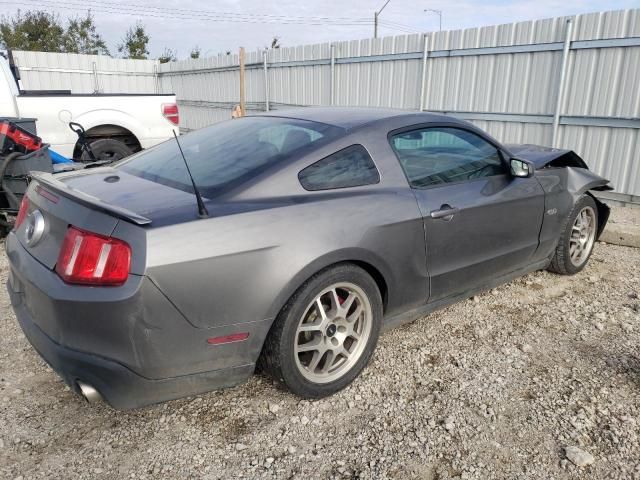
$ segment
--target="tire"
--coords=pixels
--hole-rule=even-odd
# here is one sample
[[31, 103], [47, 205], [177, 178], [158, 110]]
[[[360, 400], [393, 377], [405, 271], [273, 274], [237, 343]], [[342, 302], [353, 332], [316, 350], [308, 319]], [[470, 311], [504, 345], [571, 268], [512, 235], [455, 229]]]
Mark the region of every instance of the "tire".
[[[131, 155], [133, 152], [126, 144], [121, 141], [113, 139], [99, 139], [90, 143], [91, 150], [92, 150], [96, 160], [101, 161], [107, 160], [116, 161]], [[80, 160], [83, 162], [91, 162], [92, 160], [87, 152], [83, 152]]]
[[[598, 231], [598, 210], [594, 199], [586, 194], [579, 198], [568, 216], [561, 233], [554, 255], [548, 268], [549, 271], [564, 275], [572, 275], [581, 271], [586, 265], [593, 251]], [[588, 227], [581, 227], [579, 217], [585, 214], [589, 219]], [[577, 250], [581, 253], [577, 259], [576, 246], [572, 252], [573, 244], [581, 244]], [[583, 222], [585, 217], [581, 217]]]
[[[381, 294], [374, 280], [362, 269], [352, 264], [345, 263], [328, 268], [313, 276], [300, 287], [279, 313], [266, 339], [259, 363], [262, 370], [271, 375], [293, 393], [303, 398], [320, 398], [336, 393], [351, 383], [369, 362], [378, 340], [383, 314]], [[321, 315], [318, 304], [323, 306], [325, 317]]]

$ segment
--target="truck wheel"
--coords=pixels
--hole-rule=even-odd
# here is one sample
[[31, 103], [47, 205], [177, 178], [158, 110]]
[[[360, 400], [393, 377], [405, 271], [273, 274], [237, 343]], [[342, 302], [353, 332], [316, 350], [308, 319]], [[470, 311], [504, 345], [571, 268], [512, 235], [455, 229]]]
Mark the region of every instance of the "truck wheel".
[[262, 369], [282, 383], [294, 394], [307, 398], [320, 398], [335, 393], [350, 384], [366, 366], [374, 351], [379, 335], [383, 314], [381, 295], [374, 280], [363, 270], [353, 264], [342, 264], [321, 271], [302, 285], [285, 306], [277, 317], [265, 342], [260, 360]]
[[[131, 149], [121, 141], [113, 139], [99, 139], [90, 143], [91, 150], [92, 150], [96, 160], [101, 161], [107, 160], [114, 161], [127, 157], [133, 153]], [[92, 161], [87, 152], [83, 152], [80, 160], [83, 162], [88, 162]]]

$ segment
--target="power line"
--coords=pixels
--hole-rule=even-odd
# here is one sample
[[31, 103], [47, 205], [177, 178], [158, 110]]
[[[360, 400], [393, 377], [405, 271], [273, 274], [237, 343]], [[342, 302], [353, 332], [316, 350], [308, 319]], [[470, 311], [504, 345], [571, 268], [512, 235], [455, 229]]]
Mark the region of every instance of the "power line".
[[[205, 20], [215, 22], [244, 23], [296, 24], [301, 25], [344, 25], [348, 26], [367, 25], [371, 24], [371, 20], [353, 18], [349, 19], [345, 18], [330, 19], [324, 20], [319, 17], [261, 17], [251, 14], [236, 14], [195, 11], [188, 13], [186, 11], [172, 10], [161, 11], [149, 10], [143, 7], [118, 5], [119, 6], [111, 6], [104, 4], [93, 4], [91, 0], [79, 2], [67, 1], [63, 3], [53, 0], [21, 0], [34, 6], [77, 11], [80, 8], [86, 8], [95, 12], [170, 19], [195, 20]], [[7, 1], [0, 1], [1, 4], [15, 5], [15, 3]]]
[[385, 27], [386, 29], [407, 34], [415, 34], [420, 33], [410, 30], [408, 30], [397, 27], [387, 25], [381, 22], [379, 22], [379, 27]]
[[384, 20], [379, 20], [379, 24], [389, 29], [401, 31], [409, 33], [422, 33], [421, 31], [414, 28], [410, 26], [393, 22], [391, 22]]
[[97, 3], [99, 7], [105, 5], [115, 7], [138, 7], [142, 9], [149, 10], [185, 12], [199, 14], [211, 14], [227, 16], [254, 17], [254, 18], [297, 19], [305, 21], [310, 20], [322, 20], [333, 21], [337, 20], [354, 21], [371, 21], [353, 17], [337, 17], [315, 16], [276, 15], [272, 14], [260, 14], [229, 12], [218, 12], [210, 10], [171, 9], [166, 7], [156, 7], [156, 6], [132, 3], [126, 3], [92, 0], [88, 0], [84, 3]]
[[[216, 12], [209, 10], [180, 10], [134, 4], [125, 4], [94, 0], [71, 0], [67, 1], [57, 0], [22, 0], [22, 2], [35, 6], [51, 9], [63, 9], [76, 11], [87, 8], [92, 11], [103, 13], [170, 19], [217, 22], [222, 23], [257, 23], [295, 25], [314, 25], [325, 26], [329, 25], [344, 26], [365, 26], [373, 24], [371, 20], [352, 17], [326, 17], [312, 16], [308, 17], [265, 14], [248, 14], [229, 12]], [[389, 29], [407, 33], [421, 33], [410, 26], [387, 20], [381, 20], [380, 24]], [[0, 0], [0, 4], [15, 5], [15, 3], [8, 0]]]
[[409, 25], [404, 24], [397, 22], [384, 19], [386, 20], [380, 20], [381, 23], [385, 23], [408, 29], [416, 30], [417, 31], [415, 28]]

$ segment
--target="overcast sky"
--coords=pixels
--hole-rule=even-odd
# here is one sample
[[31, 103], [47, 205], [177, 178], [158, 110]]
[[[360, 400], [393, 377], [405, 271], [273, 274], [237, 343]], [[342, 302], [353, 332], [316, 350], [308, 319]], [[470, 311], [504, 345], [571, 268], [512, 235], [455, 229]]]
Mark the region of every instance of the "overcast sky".
[[[282, 24], [264, 22], [265, 16], [282, 16], [338, 18], [349, 18], [372, 21], [374, 12], [384, 4], [385, 0], [327, 0], [323, 1], [279, 0], [275, 1], [245, 0], [200, 1], [196, 0], [158, 0], [154, 1], [136, 0], [23, 0], [3, 5], [3, 13], [11, 14], [18, 10], [45, 9], [59, 14], [62, 19], [84, 12], [91, 4], [98, 29], [107, 42], [112, 54], [116, 53], [116, 47], [127, 28], [139, 20], [145, 25], [150, 38], [149, 48], [152, 57], [157, 57], [167, 47], [176, 51], [179, 58], [187, 57], [193, 46], [198, 45], [203, 54], [211, 55], [243, 46], [250, 50], [266, 47], [274, 36], [278, 36], [283, 47], [340, 40], [365, 38], [373, 36], [373, 26], [368, 24], [339, 25], [327, 20], [320, 20], [321, 25]], [[428, 8], [442, 11], [443, 30], [463, 28], [607, 10], [634, 8], [640, 6], [640, 0], [610, 0], [606, 2], [591, 0], [539, 0], [533, 1], [469, 0], [455, 1], [391, 0], [380, 16], [381, 22], [396, 22], [417, 31], [433, 31], [438, 29], [438, 14], [423, 12]], [[265, 15], [249, 23], [233, 23], [225, 21], [214, 21], [214, 15], [222, 12], [246, 15]], [[379, 36], [399, 35], [405, 32], [380, 25]]]

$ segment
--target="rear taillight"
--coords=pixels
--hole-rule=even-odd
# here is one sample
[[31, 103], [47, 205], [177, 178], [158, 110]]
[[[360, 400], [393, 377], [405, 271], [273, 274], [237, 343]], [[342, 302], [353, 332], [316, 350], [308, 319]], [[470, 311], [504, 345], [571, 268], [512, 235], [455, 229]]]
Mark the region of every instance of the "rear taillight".
[[22, 199], [18, 214], [15, 220], [14, 227], [17, 230], [19, 226], [23, 223], [27, 215], [29, 209], [30, 203], [28, 198], [26, 194], [25, 194]]
[[162, 113], [164, 117], [177, 126], [179, 123], [179, 114], [178, 105], [174, 103], [170, 104], [162, 104]]
[[55, 269], [58, 274], [65, 282], [74, 284], [115, 286], [123, 284], [127, 280], [130, 268], [131, 254], [130, 246], [125, 242], [116, 238], [108, 237], [85, 231], [73, 227], [69, 227], [62, 246]]

